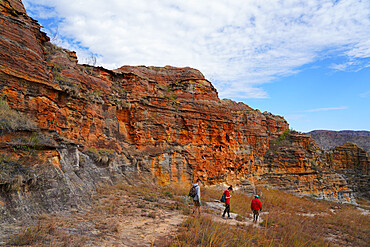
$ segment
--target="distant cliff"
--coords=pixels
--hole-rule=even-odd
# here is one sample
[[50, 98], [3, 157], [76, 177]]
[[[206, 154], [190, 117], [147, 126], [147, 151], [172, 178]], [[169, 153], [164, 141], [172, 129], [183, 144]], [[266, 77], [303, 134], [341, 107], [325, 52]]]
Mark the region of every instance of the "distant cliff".
[[[243, 103], [219, 99], [217, 91], [199, 70], [188, 68], [135, 66], [124, 66], [115, 70], [79, 64], [75, 52], [55, 46], [40, 29], [40, 25], [27, 15], [19, 0], [0, 0], [0, 109], [3, 113], [0, 117], [0, 216], [5, 220], [14, 216], [25, 217], [31, 212], [64, 210], [88, 202], [96, 187], [102, 184], [113, 183], [123, 179], [132, 182], [136, 179], [149, 179], [163, 184], [174, 183], [189, 183], [198, 177], [208, 184], [227, 183], [251, 188], [263, 184], [301, 195], [313, 194], [322, 198], [344, 201], [353, 201], [356, 184], [350, 184], [344, 174], [334, 167], [343, 167], [341, 156], [327, 156], [308, 135], [303, 135], [289, 130], [289, 125], [283, 117], [255, 110]], [[355, 170], [368, 176], [369, 159], [366, 155], [362, 156], [364, 169]], [[353, 159], [345, 159], [347, 168], [357, 165], [357, 153], [349, 152]]]
[[368, 153], [370, 153], [370, 131], [352, 131], [348, 130], [340, 131], [317, 130], [306, 133], [312, 137], [321, 148], [327, 150], [332, 149], [338, 146], [341, 146], [348, 142], [354, 143], [363, 149]]

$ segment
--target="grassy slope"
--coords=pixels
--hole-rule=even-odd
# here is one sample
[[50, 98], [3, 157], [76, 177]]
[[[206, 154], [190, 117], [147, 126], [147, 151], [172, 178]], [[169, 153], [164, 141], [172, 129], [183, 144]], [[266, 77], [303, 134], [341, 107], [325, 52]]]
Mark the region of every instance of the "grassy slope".
[[[119, 246], [125, 241], [123, 237], [128, 230], [126, 225], [121, 223], [128, 218], [137, 221], [147, 218], [155, 218], [163, 211], [190, 216], [177, 229], [170, 229], [175, 234], [170, 234], [166, 237], [159, 237], [151, 243], [157, 246], [366, 246], [370, 241], [370, 217], [361, 213], [355, 206], [340, 204], [308, 198], [301, 198], [275, 190], [260, 188], [264, 214], [258, 227], [245, 225], [234, 226], [214, 220], [221, 215], [212, 215], [212, 211], [204, 208], [202, 217], [190, 217], [191, 208], [184, 196], [188, 191], [188, 185], [178, 186], [162, 186], [150, 184], [143, 184], [138, 186], [119, 185], [101, 188], [94, 199], [94, 203], [91, 208], [65, 215], [43, 215], [39, 217], [37, 224], [24, 228], [18, 233], [13, 235], [9, 243], [15, 245], [28, 244], [34, 246], [82, 246], [88, 245], [101, 246]], [[241, 192], [232, 192], [231, 208], [232, 212], [239, 214], [239, 221], [251, 221], [250, 214], [250, 202], [252, 198]], [[218, 200], [223, 191], [212, 188], [201, 187], [203, 202]], [[137, 244], [143, 243], [137, 238]]]
[[[268, 215], [262, 216], [262, 221], [260, 227], [246, 226], [233, 227], [223, 224], [212, 222], [212, 220], [206, 217], [185, 222], [182, 227], [187, 230], [181, 230], [180, 239], [174, 246], [289, 246], [329, 246], [333, 245], [346, 246], [366, 246], [369, 242], [370, 226], [369, 215], [363, 215], [354, 205], [347, 205], [307, 198], [301, 198], [275, 190], [270, 190], [263, 188], [261, 199], [264, 211], [268, 211]], [[253, 199], [242, 193], [234, 192], [231, 204], [232, 211], [246, 217], [250, 221], [250, 201]], [[216, 197], [216, 195], [208, 197]]]

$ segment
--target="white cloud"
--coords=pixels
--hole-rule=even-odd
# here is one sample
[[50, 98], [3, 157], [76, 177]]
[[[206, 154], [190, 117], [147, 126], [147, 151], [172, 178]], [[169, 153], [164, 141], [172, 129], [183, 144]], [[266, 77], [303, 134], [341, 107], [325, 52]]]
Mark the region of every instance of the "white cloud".
[[[318, 60], [320, 52], [325, 51], [329, 56], [333, 54], [348, 57], [353, 64], [359, 59], [366, 59], [370, 57], [370, 40], [369, 36], [370, 24], [370, 6], [367, 1], [356, 0], [336, 1], [332, 0], [278, 1], [250, 0], [153, 0], [149, 1], [139, 0], [53, 0], [24, 0], [27, 9], [35, 18], [46, 15], [45, 11], [49, 11], [50, 16], [59, 16], [59, 29], [61, 41], [65, 47], [77, 51], [80, 61], [84, 61], [91, 53], [98, 54], [98, 64], [108, 68], [115, 68], [126, 64], [135, 65], [155, 65], [159, 66], [170, 65], [182, 67], [190, 66], [198, 69], [214, 82], [221, 97], [242, 97], [265, 98], [269, 95], [259, 86], [280, 77], [296, 73], [301, 66]], [[337, 69], [344, 69], [346, 64], [331, 66]], [[80, 45], [89, 49], [81, 49]]]
[[370, 37], [369, 39], [370, 34], [367, 35], [367, 39], [366, 41], [366, 37], [354, 46], [352, 49], [347, 52], [347, 55], [350, 57], [363, 58], [369, 58], [370, 56]]
[[340, 106], [342, 107], [334, 107], [320, 108], [312, 109], [304, 111], [305, 112], [318, 112], [325, 111], [340, 110], [344, 110], [349, 108], [345, 106]]

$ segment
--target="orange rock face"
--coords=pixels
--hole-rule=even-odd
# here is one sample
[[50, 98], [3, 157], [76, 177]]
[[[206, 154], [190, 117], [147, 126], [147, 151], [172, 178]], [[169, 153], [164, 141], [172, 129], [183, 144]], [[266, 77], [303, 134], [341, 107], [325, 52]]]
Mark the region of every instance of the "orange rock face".
[[[188, 181], [200, 178], [210, 184], [225, 182], [242, 185], [267, 182], [285, 189], [303, 194], [308, 193], [316, 193], [323, 196], [331, 194], [333, 198], [337, 198], [338, 191], [347, 191], [346, 183], [344, 179], [327, 168], [327, 163], [309, 137], [301, 135], [290, 135], [290, 143], [271, 149], [271, 143], [289, 130], [289, 126], [283, 117], [261, 112], [241, 103], [237, 103], [230, 100], [220, 100], [216, 90], [208, 80], [197, 70], [189, 68], [132, 66], [124, 66], [113, 71], [98, 67], [77, 64], [76, 54], [51, 44], [36, 22], [26, 15], [18, 1], [13, 1], [1, 1], [0, 30], [1, 57], [0, 62], [0, 89], [10, 107], [24, 114], [37, 123], [38, 128], [57, 132], [64, 140], [84, 146], [84, 150], [104, 150], [115, 155], [106, 159], [110, 166], [119, 167], [124, 173], [125, 169], [134, 169], [139, 173], [147, 173], [162, 183]], [[58, 157], [53, 156], [51, 163], [58, 167]], [[3, 144], [10, 138], [8, 134], [1, 139]]]
[[327, 162], [333, 170], [346, 176], [349, 185], [348, 187], [355, 191], [357, 195], [370, 199], [370, 194], [369, 190], [370, 184], [370, 162], [369, 158], [367, 154], [364, 150], [353, 143], [345, 143], [345, 144], [334, 149], [326, 153]]

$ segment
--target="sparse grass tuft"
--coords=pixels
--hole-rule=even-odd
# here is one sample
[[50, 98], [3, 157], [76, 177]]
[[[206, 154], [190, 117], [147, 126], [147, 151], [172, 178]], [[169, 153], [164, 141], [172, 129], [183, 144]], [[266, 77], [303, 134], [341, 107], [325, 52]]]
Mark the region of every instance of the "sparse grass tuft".
[[7, 103], [5, 99], [2, 97], [0, 97], [0, 132], [4, 132], [2, 131], [8, 132], [15, 131], [21, 129], [34, 129], [36, 128], [36, 124], [27, 116], [23, 113], [10, 108]]
[[7, 244], [12, 245], [18, 246], [29, 245], [46, 240], [49, 234], [53, 234], [55, 230], [55, 226], [53, 221], [52, 221], [47, 224], [43, 224], [39, 221], [36, 225], [28, 227], [22, 229], [20, 233], [15, 234], [11, 236]]
[[225, 223], [214, 222], [211, 217], [207, 216], [201, 216], [203, 217], [188, 218], [182, 225], [175, 241], [169, 246], [270, 246], [271, 240], [264, 237], [257, 229], [252, 227], [238, 226], [238, 227], [229, 225]]

